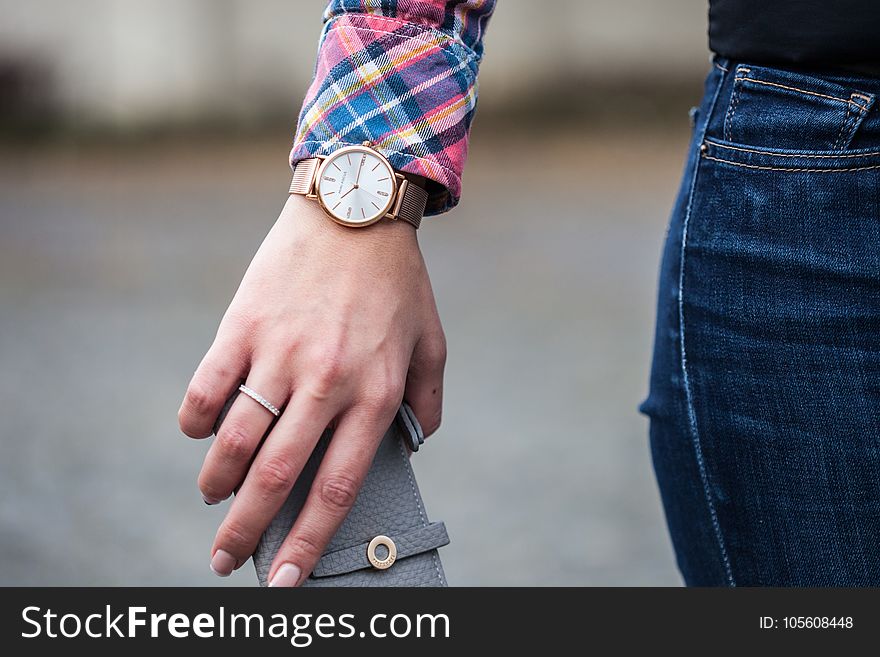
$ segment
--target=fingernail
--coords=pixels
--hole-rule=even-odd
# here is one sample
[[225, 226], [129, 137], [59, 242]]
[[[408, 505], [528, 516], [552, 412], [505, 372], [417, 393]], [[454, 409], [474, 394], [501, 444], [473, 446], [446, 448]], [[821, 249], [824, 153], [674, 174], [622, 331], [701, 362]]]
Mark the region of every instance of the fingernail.
[[273, 578], [269, 582], [269, 587], [295, 587], [300, 578], [301, 574], [300, 568], [295, 565], [288, 563], [284, 563], [278, 570]]
[[206, 505], [214, 505], [219, 504], [220, 500], [208, 497], [203, 495], [203, 500]]
[[236, 559], [231, 554], [219, 548], [215, 553], [211, 561], [210, 566], [211, 570], [217, 575], [221, 577], [228, 577], [234, 569], [237, 563]]

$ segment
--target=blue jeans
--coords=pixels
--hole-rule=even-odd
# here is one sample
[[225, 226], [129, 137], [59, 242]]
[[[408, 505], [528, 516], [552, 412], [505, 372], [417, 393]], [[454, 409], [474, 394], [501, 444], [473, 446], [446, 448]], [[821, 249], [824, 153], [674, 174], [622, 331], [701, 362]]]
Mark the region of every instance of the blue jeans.
[[851, 586], [880, 585], [880, 79], [797, 72], [716, 59], [698, 112], [682, 185], [672, 216], [661, 267], [654, 356], [649, 396], [640, 409], [649, 416], [653, 460], [679, 567], [688, 585]]

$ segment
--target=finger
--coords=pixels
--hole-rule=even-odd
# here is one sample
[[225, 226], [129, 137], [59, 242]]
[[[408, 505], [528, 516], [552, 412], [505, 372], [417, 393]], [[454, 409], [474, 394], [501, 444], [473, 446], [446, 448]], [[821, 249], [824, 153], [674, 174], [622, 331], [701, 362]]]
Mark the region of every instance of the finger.
[[269, 586], [295, 587], [313, 570], [328, 544], [351, 509], [369, 469], [377, 447], [391, 420], [387, 415], [369, 417], [365, 414], [351, 412], [342, 417], [322, 461], [305, 504], [293, 527], [278, 552], [269, 573]]
[[224, 404], [246, 374], [247, 360], [238, 340], [222, 340], [218, 337], [206, 354], [196, 371], [188, 387], [178, 414], [179, 424], [183, 433], [192, 438], [206, 438], [213, 433], [214, 424]]
[[[206, 503], [215, 504], [227, 498], [242, 481], [260, 441], [274, 419], [274, 414], [243, 392], [236, 398], [218, 431], [217, 436], [206, 456], [199, 477], [199, 486]], [[258, 393], [279, 409], [286, 401], [291, 384], [274, 371], [268, 372], [264, 366], [250, 371], [245, 385]]]
[[446, 343], [441, 331], [440, 335], [424, 335], [417, 343], [412, 356], [405, 389], [404, 397], [413, 410], [426, 437], [430, 435], [439, 428], [442, 416], [443, 382], [446, 358]]
[[251, 556], [261, 535], [283, 504], [321, 435], [336, 413], [337, 409], [305, 392], [295, 393], [284, 412], [254, 459], [225, 519], [218, 530], [212, 550], [212, 568], [217, 575], [227, 576]]

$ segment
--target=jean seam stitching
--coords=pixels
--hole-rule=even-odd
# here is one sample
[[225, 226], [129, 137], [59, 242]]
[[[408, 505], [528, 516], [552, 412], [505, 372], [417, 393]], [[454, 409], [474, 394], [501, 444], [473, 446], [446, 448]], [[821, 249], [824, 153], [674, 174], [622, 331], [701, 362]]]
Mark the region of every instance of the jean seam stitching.
[[[791, 86], [743, 76], [744, 77], [737, 77], [736, 80], [748, 81], [757, 84], [779, 88], [800, 93], [805, 95], [809, 95], [831, 100], [853, 106], [862, 111], [866, 111], [865, 107], [856, 102], [851, 98], [847, 99], [820, 93]], [[857, 97], [864, 98], [860, 93]]]
[[737, 74], [741, 73], [742, 77], [735, 75], [733, 85], [732, 94], [724, 122], [723, 133], [725, 140], [732, 141], [731, 136], [732, 122], [739, 99], [739, 91], [742, 80], [747, 79], [745, 76], [750, 72], [750, 69], [741, 67], [737, 69]]
[[843, 141], [843, 137], [846, 130], [853, 117], [851, 109], [847, 105], [846, 115], [836, 139], [832, 147], [832, 150], [842, 150], [841, 142]]
[[749, 164], [718, 158], [703, 154], [702, 158], [708, 160], [751, 169], [771, 171], [793, 172], [814, 173], [825, 173], [848, 172], [871, 170], [880, 169], [880, 164], [857, 167], [838, 167], [816, 168], [778, 167], [757, 165]]
[[755, 148], [749, 148], [739, 147], [718, 142], [710, 138], [705, 138], [704, 143], [720, 148], [737, 151], [777, 157], [814, 159], [838, 159], [855, 158], [876, 156], [880, 155], [880, 151], [874, 151], [862, 153], [842, 154], [820, 154], [780, 153], [772, 151]]
[[[678, 313], [680, 336], [680, 349], [682, 378], [688, 414], [688, 420], [691, 438], [699, 473], [719, 552], [729, 587], [736, 586], [722, 531], [713, 499], [696, 420], [696, 415], [687, 367], [684, 313], [684, 290], [688, 229], [700, 166], [699, 159], [695, 162], [695, 168], [689, 191], [688, 201], [682, 228], [682, 243], [680, 263], [678, 294]], [[717, 86], [703, 123], [698, 142], [703, 141], [723, 84], [722, 80]]]

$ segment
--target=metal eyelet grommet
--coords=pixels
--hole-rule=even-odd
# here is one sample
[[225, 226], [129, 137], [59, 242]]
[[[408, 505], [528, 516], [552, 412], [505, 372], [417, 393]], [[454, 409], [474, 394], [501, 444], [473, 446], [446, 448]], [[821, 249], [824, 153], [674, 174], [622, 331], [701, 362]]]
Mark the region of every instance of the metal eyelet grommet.
[[[372, 539], [369, 544], [367, 550], [367, 557], [371, 564], [377, 569], [381, 570], [389, 568], [395, 562], [397, 554], [397, 549], [393, 540], [388, 537], [383, 535], [379, 535]], [[381, 559], [376, 555], [376, 550], [380, 545], [386, 547], [388, 551], [387, 557]]]

